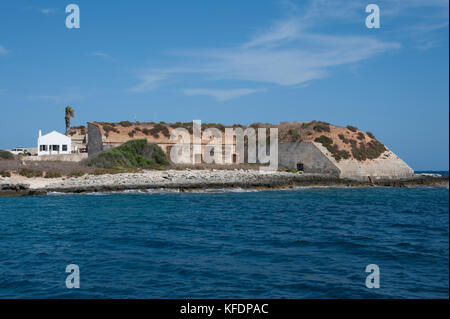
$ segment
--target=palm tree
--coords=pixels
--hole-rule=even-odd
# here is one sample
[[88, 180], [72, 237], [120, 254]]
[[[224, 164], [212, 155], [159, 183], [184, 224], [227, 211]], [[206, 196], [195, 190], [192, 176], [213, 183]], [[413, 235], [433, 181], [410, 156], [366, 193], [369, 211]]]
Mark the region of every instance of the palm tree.
[[71, 118], [75, 117], [74, 116], [74, 111], [71, 106], [66, 106], [65, 111], [65, 117], [66, 135], [67, 135], [69, 131], [70, 127]]

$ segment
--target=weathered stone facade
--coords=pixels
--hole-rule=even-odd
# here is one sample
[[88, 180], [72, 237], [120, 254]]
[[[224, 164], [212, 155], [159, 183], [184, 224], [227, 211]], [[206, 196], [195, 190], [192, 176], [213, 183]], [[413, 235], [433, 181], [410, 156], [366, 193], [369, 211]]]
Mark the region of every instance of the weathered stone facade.
[[88, 122], [88, 155], [90, 156], [99, 152], [103, 150], [103, 142], [102, 135], [103, 137], [102, 131], [100, 126], [95, 123]]
[[312, 173], [325, 174], [333, 176], [339, 176], [341, 171], [331, 162], [329, 158], [320, 151], [313, 142], [302, 142], [298, 143], [292, 142], [290, 143], [280, 143], [278, 152], [279, 158], [279, 164], [285, 167], [295, 169], [300, 169], [307, 173]]

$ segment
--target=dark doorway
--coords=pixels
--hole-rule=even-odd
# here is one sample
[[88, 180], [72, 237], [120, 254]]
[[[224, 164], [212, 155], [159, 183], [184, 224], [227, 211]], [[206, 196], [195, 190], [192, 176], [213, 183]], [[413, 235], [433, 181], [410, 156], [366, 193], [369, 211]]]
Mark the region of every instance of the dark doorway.
[[297, 163], [297, 170], [300, 171], [304, 171], [304, 164], [302, 163]]

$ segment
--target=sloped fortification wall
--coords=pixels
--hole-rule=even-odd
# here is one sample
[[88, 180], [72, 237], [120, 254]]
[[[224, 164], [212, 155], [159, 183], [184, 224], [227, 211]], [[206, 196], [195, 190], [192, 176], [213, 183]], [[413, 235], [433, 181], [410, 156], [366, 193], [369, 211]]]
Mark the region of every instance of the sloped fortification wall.
[[369, 176], [372, 180], [381, 179], [395, 179], [413, 177], [414, 172], [407, 164], [391, 151], [387, 149], [379, 158], [371, 160], [359, 161], [353, 158], [347, 159], [343, 159], [338, 162], [334, 159], [328, 150], [319, 143], [314, 143], [318, 149], [327, 157], [340, 172], [340, 178], [349, 178], [359, 180], [367, 180]]
[[301, 142], [299, 143], [293, 142], [287, 143], [280, 143], [278, 151], [279, 153], [279, 165], [290, 168], [296, 169], [298, 163], [304, 164], [304, 173], [310, 173], [325, 174], [338, 177], [340, 175], [340, 171], [328, 157], [316, 147], [315, 143], [311, 142]]
[[353, 159], [349, 160], [344, 160], [336, 164], [341, 171], [341, 177], [348, 177], [358, 179], [363, 179], [369, 176], [373, 179], [383, 179], [404, 178], [413, 177], [414, 172], [407, 164], [391, 151], [387, 151], [379, 158], [372, 160], [367, 160], [363, 162], [359, 162]]
[[89, 135], [88, 142], [88, 155], [90, 156], [99, 152], [103, 150], [103, 146], [102, 135], [100, 129], [97, 125], [90, 123], [88, 123], [88, 137]]

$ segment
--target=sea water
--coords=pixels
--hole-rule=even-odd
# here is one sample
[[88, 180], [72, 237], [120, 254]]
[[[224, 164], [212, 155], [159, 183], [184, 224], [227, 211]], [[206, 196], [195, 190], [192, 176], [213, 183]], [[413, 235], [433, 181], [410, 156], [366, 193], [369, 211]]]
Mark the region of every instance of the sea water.
[[[449, 187], [386, 188], [382, 187], [350, 188], [312, 187], [277, 191], [227, 191], [216, 193], [130, 193], [0, 198], [0, 298], [449, 298]], [[65, 267], [70, 264], [78, 265], [80, 272], [80, 289], [67, 289]], [[370, 263], [379, 266], [380, 288], [367, 289], [365, 269]]]

